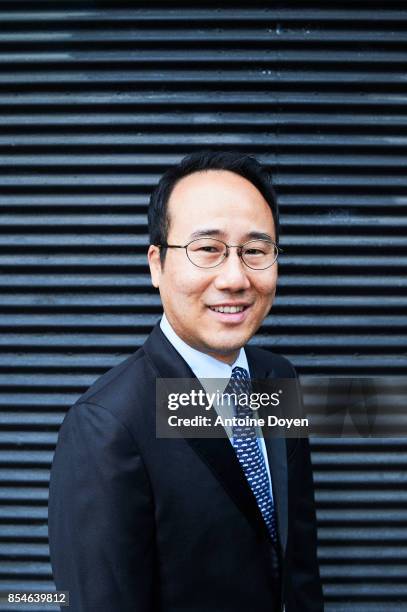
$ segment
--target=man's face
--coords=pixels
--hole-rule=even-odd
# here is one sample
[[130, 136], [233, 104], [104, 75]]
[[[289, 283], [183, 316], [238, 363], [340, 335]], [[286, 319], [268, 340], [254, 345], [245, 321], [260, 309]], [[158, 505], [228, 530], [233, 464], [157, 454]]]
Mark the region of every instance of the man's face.
[[[247, 267], [239, 257], [235, 248], [230, 249], [229, 255], [218, 267], [205, 269], [197, 267], [188, 260], [185, 249], [167, 249], [165, 264], [161, 267], [158, 247], [150, 245], [148, 256], [153, 285], [159, 289], [165, 313], [175, 332], [188, 344], [194, 348], [227, 363], [233, 363], [239, 351], [255, 333], [270, 310], [275, 295], [277, 279], [277, 263], [264, 270], [254, 270]], [[232, 172], [220, 170], [211, 170], [203, 172], [196, 172], [181, 179], [173, 189], [168, 205], [169, 221], [168, 244], [185, 245], [196, 237], [194, 233], [202, 231], [231, 245], [241, 245], [251, 239], [254, 232], [266, 234], [275, 242], [275, 229], [271, 211], [263, 196], [254, 185], [244, 178]], [[244, 306], [244, 311], [231, 314], [217, 312], [212, 308], [220, 306]]]

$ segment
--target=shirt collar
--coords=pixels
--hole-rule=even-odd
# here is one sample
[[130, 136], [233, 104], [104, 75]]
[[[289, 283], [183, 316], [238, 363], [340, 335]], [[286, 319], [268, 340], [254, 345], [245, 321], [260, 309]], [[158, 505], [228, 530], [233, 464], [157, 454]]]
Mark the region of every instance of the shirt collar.
[[250, 374], [247, 358], [244, 348], [240, 349], [238, 356], [234, 363], [230, 365], [218, 360], [215, 358], [195, 349], [182, 340], [173, 329], [164, 313], [160, 323], [160, 327], [163, 333], [181, 356], [187, 363], [195, 375], [200, 380], [206, 378], [224, 378], [229, 380], [231, 376], [233, 368], [237, 366], [243, 368]]

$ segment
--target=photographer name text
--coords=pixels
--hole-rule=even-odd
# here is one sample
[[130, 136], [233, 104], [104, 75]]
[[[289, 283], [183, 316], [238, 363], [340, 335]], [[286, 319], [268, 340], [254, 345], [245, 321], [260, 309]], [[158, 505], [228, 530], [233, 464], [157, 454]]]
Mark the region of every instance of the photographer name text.
[[309, 427], [309, 420], [306, 418], [288, 418], [278, 417], [274, 415], [268, 415], [267, 418], [248, 417], [223, 417], [219, 415], [214, 420], [208, 416], [199, 415], [192, 417], [179, 417], [175, 415], [168, 416], [168, 423], [170, 427], [215, 427], [219, 426], [236, 428], [237, 427], [267, 427], [282, 427], [288, 429], [292, 427]]

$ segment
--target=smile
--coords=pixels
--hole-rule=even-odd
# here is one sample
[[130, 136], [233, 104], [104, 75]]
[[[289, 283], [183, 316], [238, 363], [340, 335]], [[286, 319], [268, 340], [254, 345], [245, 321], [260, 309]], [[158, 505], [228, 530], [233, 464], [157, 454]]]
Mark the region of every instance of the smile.
[[214, 307], [210, 307], [210, 309], [216, 312], [218, 312], [228, 314], [233, 314], [241, 312], [246, 308], [248, 307], [244, 306], [212, 306]]

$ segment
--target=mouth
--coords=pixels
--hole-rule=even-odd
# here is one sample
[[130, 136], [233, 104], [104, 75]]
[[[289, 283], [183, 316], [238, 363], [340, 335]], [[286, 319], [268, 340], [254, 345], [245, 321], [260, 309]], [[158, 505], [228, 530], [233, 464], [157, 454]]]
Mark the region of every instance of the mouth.
[[207, 306], [215, 318], [221, 322], [232, 323], [240, 323], [244, 321], [251, 306], [251, 304], [220, 304], [222, 305]]
[[218, 312], [229, 314], [234, 314], [238, 312], [242, 312], [248, 306], [242, 305], [222, 305], [218, 306], [210, 306], [211, 310]]

